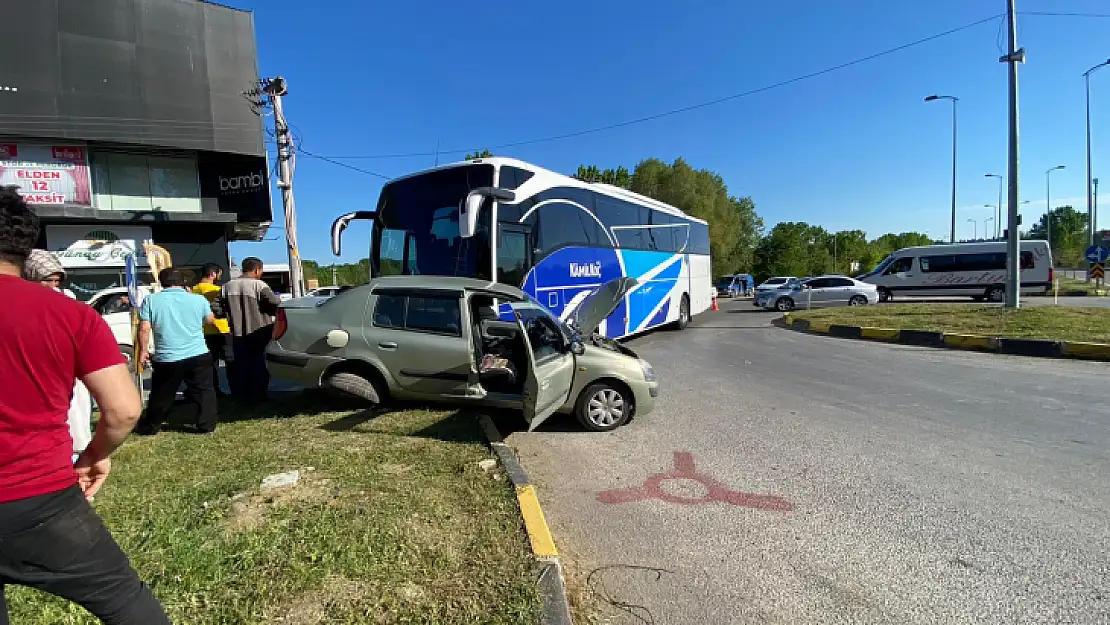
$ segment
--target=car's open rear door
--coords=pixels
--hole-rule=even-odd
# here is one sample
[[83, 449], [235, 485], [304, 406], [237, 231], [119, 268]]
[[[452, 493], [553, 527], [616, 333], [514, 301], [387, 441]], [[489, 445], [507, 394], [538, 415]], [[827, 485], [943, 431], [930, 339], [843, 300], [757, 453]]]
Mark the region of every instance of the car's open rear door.
[[542, 353], [538, 360], [523, 322], [518, 315], [516, 320], [526, 349], [529, 367], [524, 383], [523, 413], [528, 424], [528, 431], [533, 431], [546, 419], [559, 409], [567, 400], [573, 383], [575, 362], [573, 354], [561, 351]]

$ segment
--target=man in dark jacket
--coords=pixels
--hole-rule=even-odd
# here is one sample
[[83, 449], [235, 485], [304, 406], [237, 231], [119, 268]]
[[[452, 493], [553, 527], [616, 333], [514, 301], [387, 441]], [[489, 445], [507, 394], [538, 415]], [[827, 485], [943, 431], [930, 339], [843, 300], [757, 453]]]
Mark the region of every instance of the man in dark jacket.
[[231, 389], [234, 398], [248, 402], [265, 400], [270, 378], [265, 359], [265, 350], [272, 337], [274, 318], [281, 300], [261, 278], [263, 271], [263, 263], [259, 258], [249, 257], [242, 262], [241, 276], [226, 283], [221, 297], [231, 330], [238, 388]]

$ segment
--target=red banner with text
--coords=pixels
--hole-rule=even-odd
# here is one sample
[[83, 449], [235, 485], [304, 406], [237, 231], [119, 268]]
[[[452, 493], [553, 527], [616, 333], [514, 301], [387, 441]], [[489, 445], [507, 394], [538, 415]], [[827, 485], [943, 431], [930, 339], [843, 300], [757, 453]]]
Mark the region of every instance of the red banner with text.
[[72, 204], [91, 206], [91, 191], [89, 170], [87, 158], [87, 149], [84, 145], [31, 143], [0, 140], [0, 185], [16, 185], [28, 203], [53, 205]]

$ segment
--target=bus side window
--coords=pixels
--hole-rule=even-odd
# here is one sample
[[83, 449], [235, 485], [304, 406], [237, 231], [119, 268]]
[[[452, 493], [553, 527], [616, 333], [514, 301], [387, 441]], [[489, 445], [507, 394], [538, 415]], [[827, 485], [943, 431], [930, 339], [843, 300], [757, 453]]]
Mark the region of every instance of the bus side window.
[[510, 230], [503, 225], [499, 230], [499, 236], [497, 252], [497, 282], [508, 284], [517, 287], [521, 287], [528, 264], [528, 255], [529, 239], [527, 231]]

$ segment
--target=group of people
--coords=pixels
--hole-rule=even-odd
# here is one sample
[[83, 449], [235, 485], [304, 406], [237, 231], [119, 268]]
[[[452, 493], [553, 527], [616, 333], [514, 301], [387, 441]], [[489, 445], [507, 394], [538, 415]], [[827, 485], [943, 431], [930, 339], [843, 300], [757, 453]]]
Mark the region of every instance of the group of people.
[[[157, 277], [162, 290], [144, 298], [137, 313], [140, 323], [136, 354], [136, 362], [152, 365], [152, 380], [147, 409], [136, 429], [137, 434], [150, 435], [159, 431], [175, 401], [178, 389], [184, 384], [186, 400], [195, 408], [195, 427], [199, 433], [213, 433], [217, 423], [217, 397], [221, 393], [218, 367], [221, 361], [225, 363], [230, 396], [244, 402], [266, 401], [269, 377], [265, 361], [265, 349], [272, 335], [272, 326], [280, 299], [260, 277], [263, 271], [262, 261], [252, 257], [243, 260], [241, 276], [220, 287], [217, 283], [222, 276], [222, 269], [216, 264], [205, 264], [199, 283], [190, 289], [186, 288], [184, 271], [176, 268], [163, 269]], [[148, 348], [153, 343], [153, 354]]]
[[[106, 481], [111, 471], [111, 456], [131, 432], [156, 433], [183, 382], [188, 400], [195, 405], [198, 432], [215, 430], [219, 360], [226, 362], [231, 395], [247, 402], [265, 400], [269, 380], [264, 357], [279, 299], [260, 279], [263, 263], [254, 257], [243, 260], [241, 276], [220, 287], [221, 268], [206, 265], [200, 283], [187, 291], [182, 269], [166, 268], [157, 275], [163, 290], [145, 297], [139, 308], [140, 330], [136, 358], [152, 366], [152, 389], [146, 414], [142, 410], [142, 399], [110, 328], [97, 312], [63, 289], [65, 271], [50, 252], [33, 249], [40, 236], [39, 219], [13, 186], [0, 186], [0, 313], [0, 555], [0, 625], [9, 623], [3, 588], [11, 583], [28, 586], [74, 601], [108, 625], [158, 625], [170, 623], [160, 603], [141, 579], [89, 502]], [[91, 424], [92, 400], [100, 411], [94, 431]]]

